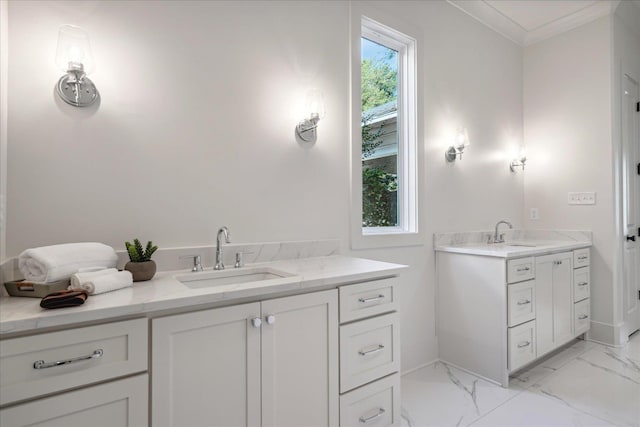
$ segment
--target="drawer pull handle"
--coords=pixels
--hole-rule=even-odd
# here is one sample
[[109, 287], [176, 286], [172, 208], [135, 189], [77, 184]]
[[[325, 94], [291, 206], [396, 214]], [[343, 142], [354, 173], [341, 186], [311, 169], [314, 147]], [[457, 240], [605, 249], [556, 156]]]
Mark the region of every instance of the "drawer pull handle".
[[562, 265], [563, 263], [563, 261], [561, 260], [557, 260], [552, 263], [555, 265]]
[[380, 417], [386, 412], [384, 408], [379, 408], [377, 413], [376, 414], [366, 418], [362, 417], [359, 418], [359, 422], [362, 423], [367, 423], [370, 421]]
[[523, 348], [529, 346], [531, 343], [529, 341], [525, 341], [525, 342], [520, 343], [516, 346], [519, 348]]
[[51, 362], [46, 362], [43, 360], [39, 360], [33, 363], [33, 369], [44, 369], [52, 367], [65, 365], [87, 360], [100, 358], [103, 354], [103, 349], [96, 349], [92, 354], [78, 357], [70, 359]]
[[588, 259], [588, 257], [586, 256], [580, 256], [579, 255], [578, 260], [582, 261]]
[[360, 298], [357, 300], [361, 303], [367, 303], [380, 300], [384, 298], [384, 295], [380, 294], [375, 297], [364, 298]]
[[531, 303], [531, 301], [527, 299], [519, 301], [518, 300], [517, 305], [526, 305]]
[[577, 318], [580, 320], [584, 320], [588, 318], [589, 316], [585, 314], [581, 315]]
[[380, 344], [377, 347], [371, 350], [365, 351], [359, 350], [358, 352], [361, 356], [365, 356], [373, 354], [381, 351], [385, 348], [384, 345]]
[[530, 267], [528, 266], [521, 268], [517, 268], [517, 271], [518, 273], [530, 271]]
[[578, 286], [580, 286], [580, 287], [588, 285], [588, 282], [581, 282], [583, 283], [579, 283]]

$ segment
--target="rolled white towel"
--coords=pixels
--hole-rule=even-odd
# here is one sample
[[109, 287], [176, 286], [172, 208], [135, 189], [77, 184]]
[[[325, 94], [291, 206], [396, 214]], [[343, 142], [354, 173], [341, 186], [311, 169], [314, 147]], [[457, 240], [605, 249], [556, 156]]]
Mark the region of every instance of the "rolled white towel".
[[89, 281], [85, 282], [80, 285], [80, 289], [86, 290], [91, 295], [100, 294], [132, 286], [133, 282], [132, 274], [128, 271], [121, 271], [113, 273], [102, 275], [93, 278]]
[[115, 268], [105, 268], [95, 271], [82, 271], [82, 270], [75, 274], [71, 275], [69, 289], [81, 288], [81, 285], [86, 282], [88, 282], [97, 277], [110, 274], [116, 273], [119, 271]]
[[113, 248], [102, 243], [86, 242], [55, 245], [28, 249], [22, 252], [19, 257], [19, 268], [25, 279], [31, 281], [45, 283], [69, 279], [71, 275], [83, 268], [99, 265], [111, 268], [116, 267], [117, 256]]

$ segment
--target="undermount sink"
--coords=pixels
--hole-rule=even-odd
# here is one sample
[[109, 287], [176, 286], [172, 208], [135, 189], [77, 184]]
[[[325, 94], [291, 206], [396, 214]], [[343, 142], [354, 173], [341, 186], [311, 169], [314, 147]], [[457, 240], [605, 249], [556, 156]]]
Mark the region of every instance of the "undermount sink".
[[537, 247], [537, 245], [536, 244], [524, 243], [520, 243], [512, 242], [510, 243], [504, 243], [503, 246], [522, 247]]
[[285, 278], [294, 276], [294, 274], [279, 270], [267, 267], [255, 267], [251, 268], [247, 268], [202, 272], [187, 274], [176, 276], [176, 279], [188, 287], [193, 289], [237, 284], [243, 284], [266, 281]]

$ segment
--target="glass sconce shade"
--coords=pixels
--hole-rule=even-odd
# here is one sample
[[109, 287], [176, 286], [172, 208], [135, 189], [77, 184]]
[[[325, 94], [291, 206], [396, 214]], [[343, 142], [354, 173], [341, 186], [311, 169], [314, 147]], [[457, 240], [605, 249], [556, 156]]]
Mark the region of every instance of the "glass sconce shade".
[[66, 73], [59, 80], [56, 86], [57, 93], [64, 102], [77, 107], [84, 107], [93, 104], [100, 96], [93, 82], [85, 75], [95, 70], [95, 66], [87, 32], [81, 28], [71, 25], [64, 25], [59, 30], [55, 61], [57, 66]]
[[58, 41], [56, 53], [56, 64], [61, 70], [65, 72], [74, 67], [78, 67], [78, 64], [82, 64], [85, 74], [89, 74], [95, 70], [95, 66], [87, 32], [83, 29], [79, 27], [71, 25], [65, 25], [59, 28]]
[[324, 117], [326, 113], [323, 94], [321, 90], [317, 89], [311, 89], [306, 93], [305, 110], [306, 118], [299, 122], [296, 128], [296, 135], [302, 140], [306, 142], [315, 142], [317, 138], [317, 123]]
[[470, 142], [467, 129], [462, 127], [457, 130], [457, 133], [455, 139], [455, 145], [451, 145], [445, 152], [445, 158], [447, 162], [455, 162], [459, 155], [460, 160], [465, 148], [469, 146]]
[[524, 170], [527, 159], [526, 155], [526, 151], [525, 147], [521, 147], [519, 153], [516, 158], [512, 159], [510, 163], [510, 170], [515, 173], [517, 167], [522, 167], [523, 171]]

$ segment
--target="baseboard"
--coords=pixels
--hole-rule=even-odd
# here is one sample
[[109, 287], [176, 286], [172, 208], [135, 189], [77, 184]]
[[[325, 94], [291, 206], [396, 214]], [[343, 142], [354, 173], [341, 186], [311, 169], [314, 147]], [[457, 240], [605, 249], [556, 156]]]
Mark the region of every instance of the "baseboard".
[[430, 366], [440, 361], [439, 359], [434, 359], [433, 361], [425, 363], [401, 372], [401, 376], [407, 375], [414, 372], [419, 370]]

